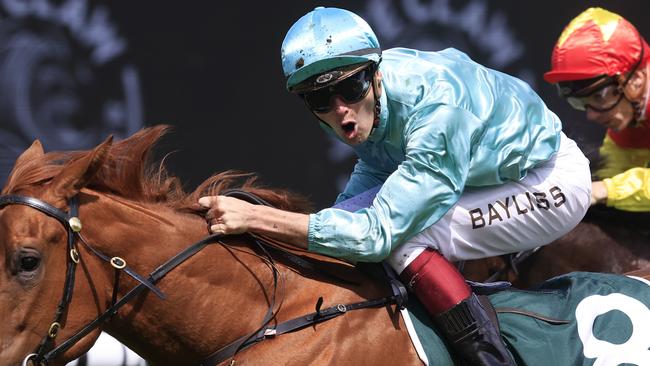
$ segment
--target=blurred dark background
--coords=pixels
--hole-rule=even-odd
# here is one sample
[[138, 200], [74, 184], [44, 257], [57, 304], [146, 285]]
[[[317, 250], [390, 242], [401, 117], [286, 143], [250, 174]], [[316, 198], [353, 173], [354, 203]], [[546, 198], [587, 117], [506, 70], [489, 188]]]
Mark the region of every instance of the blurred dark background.
[[650, 25], [645, 19], [650, 10], [650, 2], [639, 0], [615, 1], [572, 1], [404, 0], [247, 2], [183, 1], [0, 0], [0, 185], [4, 181], [15, 159], [36, 137], [42, 140], [46, 150], [86, 149], [94, 146], [111, 133], [122, 139], [146, 125], [171, 124], [175, 132], [164, 139], [159, 152], [161, 156], [172, 152], [166, 159], [169, 170], [182, 178], [188, 191], [215, 172], [232, 169], [256, 172], [267, 185], [290, 189], [308, 195], [320, 209], [334, 200], [355, 161], [349, 150], [326, 137], [299, 99], [285, 91], [280, 61], [280, 45], [288, 28], [302, 15], [319, 5], [345, 7], [363, 16], [375, 30], [384, 49], [400, 45], [432, 51], [455, 46], [480, 63], [527, 80], [564, 122], [566, 133], [577, 141], [588, 156], [594, 154], [604, 132], [557, 98], [554, 87], [543, 82], [542, 75], [549, 68], [551, 51], [564, 26], [587, 7], [600, 6], [624, 16], [647, 38], [650, 34]]

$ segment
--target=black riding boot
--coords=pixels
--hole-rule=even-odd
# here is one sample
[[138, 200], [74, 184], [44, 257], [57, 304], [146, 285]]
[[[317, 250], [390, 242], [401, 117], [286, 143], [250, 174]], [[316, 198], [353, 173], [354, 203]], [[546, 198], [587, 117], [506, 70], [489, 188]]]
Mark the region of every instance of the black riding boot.
[[434, 321], [438, 329], [451, 345], [456, 356], [462, 360], [464, 364], [472, 366], [495, 366], [516, 365], [501, 338], [496, 313], [487, 299], [483, 302], [473, 293], [467, 298], [444, 313], [434, 316]]

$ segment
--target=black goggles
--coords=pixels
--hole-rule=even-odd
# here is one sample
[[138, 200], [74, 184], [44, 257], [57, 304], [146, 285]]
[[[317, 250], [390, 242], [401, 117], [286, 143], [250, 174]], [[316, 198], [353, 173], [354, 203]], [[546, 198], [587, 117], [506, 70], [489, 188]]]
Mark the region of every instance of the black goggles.
[[339, 96], [348, 103], [356, 103], [365, 98], [369, 91], [374, 73], [375, 69], [372, 65], [367, 68], [363, 69], [356, 73], [334, 84], [312, 91], [298, 94], [304, 101], [308, 108], [317, 113], [328, 113], [331, 109], [331, 99], [335, 96]]

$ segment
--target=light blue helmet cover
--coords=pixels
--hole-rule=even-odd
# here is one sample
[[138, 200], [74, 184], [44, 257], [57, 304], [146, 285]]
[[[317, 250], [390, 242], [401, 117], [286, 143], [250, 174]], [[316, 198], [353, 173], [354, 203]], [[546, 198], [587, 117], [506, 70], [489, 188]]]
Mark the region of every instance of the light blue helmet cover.
[[379, 62], [381, 53], [380, 46], [376, 36], [365, 20], [353, 13], [344, 9], [319, 7], [300, 18], [289, 30], [283, 42], [281, 50], [282, 67], [287, 80], [287, 89], [291, 90], [295, 86], [309, 78], [334, 69], [346, 66], [370, 61]]

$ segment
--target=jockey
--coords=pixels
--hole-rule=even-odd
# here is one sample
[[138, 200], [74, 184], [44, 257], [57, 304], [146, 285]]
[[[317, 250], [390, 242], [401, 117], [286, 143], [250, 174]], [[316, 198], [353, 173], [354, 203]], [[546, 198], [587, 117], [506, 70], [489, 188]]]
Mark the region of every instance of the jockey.
[[600, 149], [600, 154], [603, 158], [603, 165], [595, 174], [604, 180], [593, 182], [591, 204], [602, 203], [622, 210], [635, 211], [650, 211], [650, 126], [647, 122], [649, 113], [648, 62], [650, 55], [647, 43], [634, 26], [619, 15], [600, 8], [589, 8], [571, 21], [559, 37], [552, 54], [552, 69], [543, 75], [545, 80], [558, 86], [559, 95], [566, 99], [573, 108], [586, 113], [586, 118], [607, 128], [607, 132]]
[[353, 148], [359, 159], [337, 203], [382, 185], [371, 205], [352, 212], [330, 207], [308, 216], [250, 204], [227, 196], [202, 197], [198, 203], [208, 208], [208, 219], [213, 233], [232, 234], [248, 231], [267, 235], [315, 252], [354, 261], [377, 262], [387, 260], [431, 314], [438, 329], [458, 356], [470, 365], [515, 365], [501, 338], [493, 309], [480, 302], [451, 261], [473, 259], [530, 249], [548, 243], [571, 230], [582, 219], [589, 205], [590, 179], [588, 161], [574, 143], [561, 132], [561, 122], [525, 82], [477, 64], [466, 55], [452, 48], [436, 53], [403, 48], [382, 50], [371, 27], [357, 15], [343, 9], [318, 7], [298, 20], [289, 30], [282, 44], [281, 57], [288, 90], [300, 97], [325, 131]]

